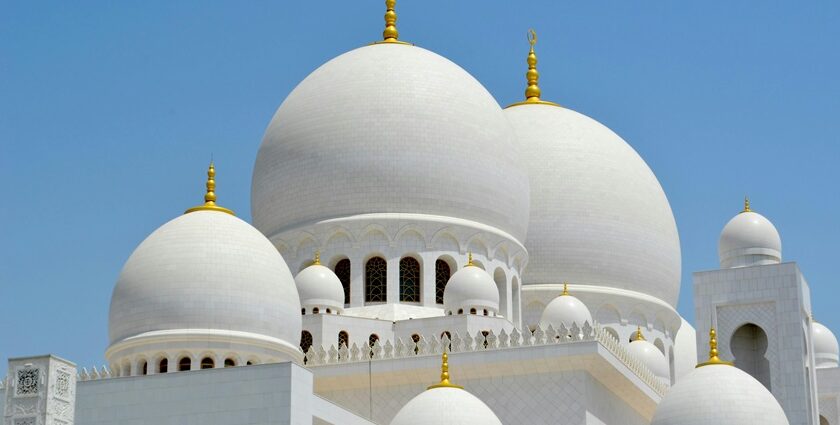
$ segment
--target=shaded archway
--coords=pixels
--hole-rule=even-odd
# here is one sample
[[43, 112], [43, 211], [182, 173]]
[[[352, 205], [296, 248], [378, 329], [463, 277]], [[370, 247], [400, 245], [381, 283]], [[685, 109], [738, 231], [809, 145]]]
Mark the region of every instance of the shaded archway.
[[769, 390], [771, 390], [770, 370], [769, 361], [766, 357], [768, 342], [767, 336], [764, 330], [755, 324], [749, 323], [740, 327], [734, 332], [730, 341], [730, 348], [734, 358], [735, 366], [748, 373], [764, 385]]

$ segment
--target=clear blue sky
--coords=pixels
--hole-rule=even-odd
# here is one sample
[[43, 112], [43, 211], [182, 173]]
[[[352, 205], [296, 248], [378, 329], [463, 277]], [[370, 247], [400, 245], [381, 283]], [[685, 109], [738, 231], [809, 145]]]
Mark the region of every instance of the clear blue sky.
[[[103, 363], [111, 290], [124, 261], [145, 235], [201, 200], [205, 168], [211, 153], [216, 157], [219, 200], [248, 220], [251, 171], [262, 134], [276, 108], [299, 81], [326, 60], [381, 37], [383, 1], [303, 2], [268, 1], [218, 2], [183, 0], [131, 2], [4, 2], [0, 7], [0, 366], [7, 357], [52, 352], [86, 366]], [[840, 135], [840, 2], [773, 2], [483, 1], [399, 0], [398, 7], [400, 37], [450, 58], [478, 78], [503, 106], [523, 98], [527, 28], [539, 31], [538, 55], [544, 97], [590, 115], [618, 132], [643, 156], [659, 178], [673, 207], [681, 237], [684, 270], [679, 311], [693, 321], [691, 272], [717, 267], [716, 241], [723, 224], [741, 208], [743, 195], [750, 194], [755, 209], [773, 220], [782, 235], [785, 259], [798, 261], [811, 286], [816, 317], [840, 332], [837, 271]]]

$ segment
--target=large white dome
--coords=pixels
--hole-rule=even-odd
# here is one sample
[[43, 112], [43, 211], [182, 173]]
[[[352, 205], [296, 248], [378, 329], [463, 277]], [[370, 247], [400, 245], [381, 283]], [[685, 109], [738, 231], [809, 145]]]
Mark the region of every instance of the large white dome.
[[184, 331], [209, 330], [251, 335], [284, 346], [275, 348], [281, 351], [296, 349], [301, 331], [300, 303], [293, 278], [283, 259], [271, 243], [256, 229], [233, 215], [214, 211], [196, 211], [175, 218], [157, 229], [138, 246], [124, 265], [112, 296], [109, 319], [109, 336], [112, 345], [129, 338], [156, 331]]
[[696, 369], [682, 378], [668, 391], [659, 404], [650, 425], [699, 425], [716, 424], [739, 425], [790, 425], [782, 408], [774, 396], [758, 381], [743, 371], [733, 366], [725, 365], [708, 365]]
[[252, 184], [252, 209], [254, 225], [270, 238], [285, 230], [327, 219], [374, 213], [412, 213], [465, 219], [489, 225], [522, 241], [526, 234], [529, 204], [528, 181], [514, 145], [513, 134], [496, 101], [478, 81], [454, 63], [430, 51], [410, 45], [387, 43], [358, 48], [331, 60], [313, 72], [292, 91], [277, 111], [266, 131], [255, 165]]
[[529, 252], [529, 263], [523, 274], [524, 284], [558, 283], [558, 276], [575, 284], [597, 285], [631, 290], [654, 296], [675, 306], [679, 295], [681, 266], [679, 237], [670, 205], [656, 177], [639, 155], [621, 138], [605, 126], [586, 116], [566, 108], [543, 104], [525, 104], [506, 108], [504, 112], [515, 131], [530, 180], [531, 196], [530, 224], [525, 245]]
[[728, 268], [767, 264], [775, 264], [781, 262], [781, 238], [775, 226], [764, 216], [750, 210], [747, 203], [745, 210], [732, 218], [725, 226], [720, 235], [718, 248], [721, 267]]

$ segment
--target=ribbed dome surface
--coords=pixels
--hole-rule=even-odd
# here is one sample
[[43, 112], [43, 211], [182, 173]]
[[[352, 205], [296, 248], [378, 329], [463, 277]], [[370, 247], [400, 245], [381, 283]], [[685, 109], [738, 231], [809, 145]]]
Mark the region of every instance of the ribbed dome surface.
[[321, 220], [373, 213], [411, 213], [461, 218], [492, 226], [523, 241], [527, 230], [529, 201], [528, 181], [514, 146], [513, 134], [498, 104], [482, 85], [459, 66], [436, 54], [416, 46], [377, 44], [350, 51], [328, 62], [313, 72], [292, 91], [277, 111], [266, 131], [255, 165], [252, 184], [252, 208], [254, 225], [269, 237], [286, 230]]
[[500, 420], [486, 404], [476, 397], [463, 389], [451, 388], [434, 388], [423, 392], [408, 402], [397, 414], [389, 425], [431, 425], [436, 424], [459, 425], [501, 425]]
[[656, 297], [675, 307], [679, 296], [681, 264], [679, 237], [671, 208], [663, 190], [654, 174], [634, 149], [607, 127], [588, 117], [566, 108], [540, 104], [515, 106], [504, 110], [514, 129], [530, 179], [531, 195], [530, 225], [525, 245], [529, 253], [529, 263], [522, 277], [525, 284], [559, 283], [558, 276], [575, 284], [597, 285], [632, 290]]
[[226, 330], [252, 333], [280, 339], [296, 347], [300, 337], [301, 323], [299, 298], [292, 276], [280, 254], [260, 232], [240, 219], [222, 212], [199, 211], [179, 216], [157, 229], [138, 246], [123, 267], [112, 296], [109, 320], [110, 342], [114, 344], [126, 338], [153, 331], [192, 329]]
[[656, 410], [651, 425], [702, 425], [715, 424], [738, 425], [790, 425], [782, 408], [772, 394], [758, 381], [734, 366], [718, 365], [699, 367], [685, 376], [674, 385], [663, 398]]

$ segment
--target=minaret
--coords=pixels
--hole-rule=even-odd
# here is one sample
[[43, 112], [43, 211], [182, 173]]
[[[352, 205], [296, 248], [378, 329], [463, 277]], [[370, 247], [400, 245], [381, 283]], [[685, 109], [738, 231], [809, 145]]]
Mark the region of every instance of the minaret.
[[[810, 288], [796, 262], [781, 262], [781, 239], [776, 228], [767, 218], [753, 210], [749, 198], [745, 196], [742, 206], [723, 228], [718, 241], [719, 268], [693, 273], [696, 329], [709, 329], [710, 351], [708, 361], [702, 353], [698, 353], [698, 367], [722, 364], [730, 364], [744, 371], [760, 382], [778, 399], [792, 425], [811, 425], [818, 416], [814, 351], [812, 345], [809, 320], [807, 312], [811, 311]], [[706, 339], [702, 333], [697, 333], [697, 347], [705, 345]], [[720, 359], [730, 359], [731, 363]]]

